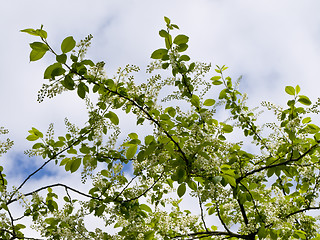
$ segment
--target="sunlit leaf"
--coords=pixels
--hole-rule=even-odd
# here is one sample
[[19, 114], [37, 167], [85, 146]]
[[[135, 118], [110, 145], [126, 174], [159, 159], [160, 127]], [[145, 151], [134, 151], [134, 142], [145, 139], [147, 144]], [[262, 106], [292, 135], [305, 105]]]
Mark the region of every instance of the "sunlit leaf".
[[295, 95], [296, 93], [295, 94], [295, 89], [291, 86], [286, 86], [285, 89], [286, 93], [290, 95]]
[[127, 149], [126, 156], [127, 159], [131, 159], [133, 158], [137, 151], [138, 146], [137, 145], [133, 145], [131, 146]]
[[312, 103], [308, 97], [303, 95], [299, 95], [299, 99], [298, 100], [300, 103], [308, 106], [312, 104]]
[[159, 49], [157, 50], [156, 50], [151, 54], [151, 58], [154, 59], [160, 59], [168, 53], [168, 50], [166, 49]]
[[178, 45], [185, 44], [188, 42], [189, 38], [188, 36], [184, 35], [180, 34], [182, 35], [178, 35], [175, 37], [173, 42]]
[[152, 210], [148, 205], [144, 204], [140, 204], [139, 206], [141, 210], [148, 212], [152, 212]]
[[206, 99], [203, 104], [206, 106], [211, 106], [215, 104], [215, 100], [213, 99]]
[[186, 190], [186, 185], [187, 184], [183, 183], [181, 184], [180, 184], [177, 190], [177, 193], [180, 198], [185, 194]]
[[72, 173], [74, 172], [77, 171], [81, 164], [81, 158], [76, 158], [72, 163], [70, 167], [71, 174]]
[[76, 45], [76, 41], [74, 40], [72, 36], [70, 36], [66, 38], [62, 41], [61, 47], [61, 51], [64, 53], [70, 52]]
[[114, 112], [110, 111], [106, 114], [105, 113], [105, 117], [110, 119], [110, 120], [113, 124], [118, 125], [119, 123], [119, 119], [118, 117]]
[[30, 57], [29, 55], [30, 61], [36, 61], [42, 58], [46, 53], [46, 51], [41, 51], [35, 50], [33, 49], [30, 53]]

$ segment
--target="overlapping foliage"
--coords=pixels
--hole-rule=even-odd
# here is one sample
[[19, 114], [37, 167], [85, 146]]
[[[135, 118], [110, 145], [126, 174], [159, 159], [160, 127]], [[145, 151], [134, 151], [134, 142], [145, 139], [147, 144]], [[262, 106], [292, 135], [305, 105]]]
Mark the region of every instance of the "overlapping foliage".
[[[32, 127], [26, 140], [36, 141], [31, 150], [26, 152], [31, 156], [40, 156], [44, 162], [41, 167], [29, 175], [21, 185], [12, 189], [8, 188], [5, 172], [1, 167], [0, 201], [1, 207], [0, 235], [2, 239], [29, 239], [23, 233], [24, 224], [16, 224], [17, 219], [11, 213], [11, 204], [19, 200], [24, 202], [24, 218], [31, 218], [35, 227], [45, 239], [258, 239], [320, 239], [317, 218], [310, 210], [319, 210], [319, 157], [320, 129], [311, 117], [318, 112], [319, 100], [313, 104], [307, 96], [300, 94], [300, 87], [287, 86], [285, 90], [289, 99], [284, 108], [265, 102], [261, 105], [275, 113], [275, 122], [260, 126], [256, 124], [256, 114], [246, 106], [246, 95], [237, 90], [238, 83], [225, 76], [226, 66], [216, 67], [214, 76], [207, 80], [211, 65], [191, 61], [186, 53], [189, 39], [185, 34], [171, 35], [180, 29], [165, 16], [166, 28], [159, 32], [165, 43], [164, 47], [156, 50], [150, 55], [154, 60], [148, 67], [149, 79], [139, 85], [135, 83], [132, 73], [140, 69], [135, 66], [127, 66], [120, 69], [113, 78], [108, 78], [103, 69], [104, 62], [95, 63], [84, 57], [92, 35], [77, 44], [73, 37], [63, 39], [60, 51], [52, 49], [47, 40], [47, 33], [42, 29], [26, 29], [21, 31], [39, 37], [41, 41], [31, 43], [30, 61], [40, 60], [47, 52], [55, 55], [57, 61], [45, 69], [44, 77], [47, 81], [39, 92], [38, 98], [40, 102], [46, 97], [52, 97], [65, 91], [76, 91], [79, 97], [85, 100], [88, 107], [88, 120], [82, 129], [66, 120], [67, 134], [55, 138], [52, 125], [46, 134]], [[87, 179], [92, 179], [90, 190], [85, 193], [61, 183], [41, 187], [31, 192], [24, 192], [23, 187], [28, 180], [49, 164], [59, 166], [72, 173], [82, 171], [82, 184], [88, 184]], [[131, 131], [124, 140], [120, 136], [123, 112], [136, 121], [136, 125], [146, 126], [151, 131], [142, 137], [140, 132]], [[107, 227], [87, 230], [84, 219], [91, 216], [103, 219]], [[57, 195], [54, 190], [60, 187], [65, 189], [65, 195]], [[123, 172], [124, 166], [132, 166], [133, 172]], [[223, 110], [228, 113], [227, 119], [219, 119]], [[69, 191], [79, 195], [79, 199], [71, 198]], [[162, 100], [158, 97], [164, 92], [167, 96]], [[116, 233], [111, 234], [108, 229], [116, 228]], [[243, 139], [236, 143], [233, 136]], [[10, 146], [8, 141], [5, 150]]]

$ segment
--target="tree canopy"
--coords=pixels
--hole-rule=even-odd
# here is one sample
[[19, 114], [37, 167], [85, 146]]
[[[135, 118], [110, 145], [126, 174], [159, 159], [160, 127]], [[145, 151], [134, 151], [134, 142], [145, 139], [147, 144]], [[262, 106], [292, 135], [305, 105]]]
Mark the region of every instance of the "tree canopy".
[[[47, 53], [54, 54], [56, 61], [44, 70], [44, 83], [38, 94], [38, 102], [64, 92], [76, 91], [79, 98], [83, 99], [87, 107], [88, 118], [84, 126], [77, 126], [66, 119], [66, 134], [55, 137], [52, 124], [45, 133], [32, 126], [26, 139], [34, 145], [25, 153], [31, 157], [36, 156], [43, 159], [43, 165], [30, 174], [19, 186], [11, 187], [6, 178], [6, 170], [0, 165], [0, 239], [36, 239], [23, 233], [25, 226], [21, 221], [26, 218], [32, 219], [33, 227], [46, 239], [249, 239], [320, 239], [317, 212], [319, 208], [320, 168], [320, 129], [312, 119], [319, 111], [320, 100], [312, 102], [307, 96], [301, 94], [299, 86], [287, 86], [285, 90], [288, 100], [284, 106], [277, 106], [267, 101], [262, 103], [263, 107], [274, 115], [274, 121], [257, 124], [258, 113], [246, 105], [247, 95], [238, 90], [240, 78], [235, 81], [227, 75], [227, 66], [216, 66], [212, 74], [210, 64], [192, 61], [187, 53], [189, 37], [179, 33], [179, 27], [165, 17], [165, 29], [158, 31], [165, 45], [151, 53], [152, 62], [147, 66], [148, 78], [140, 84], [135, 83], [134, 73], [141, 70], [137, 66], [129, 65], [120, 68], [111, 79], [104, 71], [104, 62], [95, 63], [85, 56], [91, 40], [91, 35], [77, 43], [71, 35], [61, 42], [61, 49], [53, 49], [48, 40], [47, 33], [44, 29], [25, 29], [20, 31], [36, 36], [39, 40], [31, 43], [30, 61], [38, 61]], [[67, 173], [81, 172], [82, 184], [88, 185], [89, 192], [82, 192], [63, 182], [39, 187], [30, 192], [23, 191], [26, 182], [50, 164], [64, 168]], [[143, 134], [134, 129], [121, 138], [121, 116], [136, 122], [136, 126], [145, 126], [148, 132]], [[90, 217], [102, 219], [105, 225], [92, 230], [86, 228], [85, 219]], [[23, 209], [22, 216], [13, 216], [11, 204], [21, 201]], [[0, 143], [0, 154], [4, 154], [14, 144], [9, 139]], [[64, 194], [57, 194], [57, 189], [64, 189]], [[0, 134], [6, 134], [7, 130], [0, 128]]]

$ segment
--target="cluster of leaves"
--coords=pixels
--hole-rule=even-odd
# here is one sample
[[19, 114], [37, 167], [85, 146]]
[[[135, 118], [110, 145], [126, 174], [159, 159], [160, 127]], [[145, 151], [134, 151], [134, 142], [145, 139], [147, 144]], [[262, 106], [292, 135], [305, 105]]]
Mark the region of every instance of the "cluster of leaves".
[[[150, 71], [171, 69], [172, 77], [163, 80], [159, 75], [153, 76], [145, 83], [136, 86], [130, 73], [139, 69], [132, 65], [119, 70], [114, 78], [108, 78], [103, 71], [103, 63], [94, 64], [91, 60], [84, 59], [84, 51], [90, 39], [81, 43], [75, 52], [76, 42], [71, 36], [61, 42], [61, 54], [56, 53], [47, 42], [47, 33], [42, 29], [26, 29], [21, 31], [40, 37], [41, 42], [31, 43], [30, 61], [40, 60], [48, 51], [56, 56], [56, 62], [45, 69], [44, 78], [55, 84], [55, 91], [76, 91], [79, 97], [86, 100], [89, 113], [87, 124], [79, 129], [67, 121], [68, 133], [55, 139], [50, 128], [46, 136], [35, 128], [30, 129], [27, 140], [36, 142], [28, 153], [41, 156], [44, 160], [43, 165], [29, 176], [21, 185], [11, 191], [1, 187], [1, 210], [0, 235], [2, 239], [26, 238], [21, 230], [26, 226], [17, 223], [10, 210], [10, 204], [22, 198], [32, 198], [25, 208], [24, 217], [30, 216], [41, 234], [48, 239], [249, 239], [320, 239], [317, 218], [311, 215], [310, 210], [319, 210], [320, 168], [319, 156], [320, 128], [311, 120], [311, 115], [317, 112], [318, 103], [313, 104], [308, 97], [300, 94], [300, 87], [287, 86], [285, 91], [291, 98], [284, 108], [265, 103], [266, 108], [273, 110], [278, 122], [266, 124], [271, 127], [272, 133], [266, 136], [257, 124], [255, 113], [246, 106], [245, 98], [230, 77], [224, 77], [227, 66], [215, 67], [216, 75], [206, 82], [201, 75], [209, 70], [209, 65], [192, 62], [189, 56], [183, 53], [188, 49], [188, 36], [180, 34], [174, 37], [172, 31], [180, 28], [165, 17], [166, 29], [160, 30], [159, 35], [164, 39], [165, 47], [155, 50], [150, 57], [155, 60]], [[92, 177], [92, 187], [87, 194], [62, 183], [45, 186], [28, 193], [20, 193], [25, 183], [35, 174], [52, 162], [73, 173], [82, 169], [83, 176]], [[124, 141], [118, 141], [120, 120], [118, 115], [121, 110], [132, 118], [136, 117], [136, 125], [151, 124], [153, 130], [141, 138], [136, 132], [130, 132]], [[171, 95], [180, 101], [168, 107], [161, 106], [157, 101], [159, 93], [168, 84], [174, 85], [176, 89]], [[107, 228], [88, 231], [83, 220], [90, 215], [104, 220]], [[253, 147], [248, 148], [240, 142], [231, 142], [233, 132], [238, 135], [240, 130], [244, 139], [251, 138]], [[228, 119], [220, 120], [215, 118], [215, 111], [229, 111]], [[54, 193], [53, 188], [63, 187], [66, 193], [61, 204], [58, 200], [62, 197]], [[193, 201], [184, 211], [179, 205], [188, 193], [188, 201]], [[124, 174], [123, 168], [129, 164], [133, 167], [133, 173]], [[108, 227], [120, 228], [115, 234], [108, 234]], [[69, 192], [77, 194], [86, 200], [72, 199]], [[98, 95], [98, 100], [94, 105], [89, 100], [92, 95]], [[40, 197], [40, 191], [48, 190], [46, 198]], [[199, 214], [194, 213], [197, 205]], [[5, 175], [0, 172], [3, 180]], [[168, 212], [168, 206], [173, 208]], [[43, 87], [50, 88], [50, 84]]]

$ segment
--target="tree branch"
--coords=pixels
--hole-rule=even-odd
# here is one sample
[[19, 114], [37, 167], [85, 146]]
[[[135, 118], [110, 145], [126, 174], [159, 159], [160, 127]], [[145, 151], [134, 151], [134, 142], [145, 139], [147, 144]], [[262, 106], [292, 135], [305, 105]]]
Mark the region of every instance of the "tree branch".
[[144, 195], [151, 189], [152, 189], [159, 180], [163, 177], [164, 173], [164, 171], [163, 171], [158, 179], [154, 181], [154, 183], [147, 189], [141, 194], [131, 199], [124, 200], [123, 202], [127, 202], [132, 201], [138, 199]]
[[[206, 232], [208, 232], [208, 227], [207, 229], [206, 223], [204, 219], [204, 213], [202, 205], [201, 197], [199, 192], [197, 193], [198, 197], [200, 209], [201, 219], [204, 225]], [[198, 187], [199, 189], [199, 185], [200, 185], [198, 181]]]
[[64, 149], [55, 154], [41, 166], [27, 177], [14, 192], [13, 192], [8, 201], [7, 204], [10, 203], [13, 197], [24, 185], [30, 178], [46, 166], [49, 162], [53, 160], [58, 156], [69, 149], [73, 146], [79, 142], [80, 142], [80, 139], [84, 137], [86, 135], [91, 131], [92, 131], [93, 127], [92, 127], [84, 133], [75, 141], [67, 147]]
[[[79, 191], [64, 184], [59, 183], [55, 183], [57, 184], [48, 185], [40, 188], [34, 191], [24, 194], [24, 196], [29, 196], [34, 194], [35, 193], [39, 192], [43, 190], [45, 190], [50, 187], [50, 188], [55, 187], [63, 187], [79, 194], [86, 197], [93, 199], [101, 200], [100, 198], [91, 196], [91, 195], [86, 194]], [[14, 198], [7, 202], [7, 206], [8, 205], [18, 200], [18, 198]]]
[[290, 159], [283, 162], [282, 162], [275, 164], [265, 166], [251, 171], [242, 176], [237, 178], [236, 181], [239, 182], [243, 179], [255, 173], [257, 173], [267, 169], [280, 166], [285, 165], [289, 163], [298, 161], [304, 157], [311, 152], [314, 148], [318, 147], [320, 140], [316, 142], [318, 143], [314, 145], [310, 148], [304, 153], [297, 158], [295, 159]]
[[213, 236], [221, 236], [236, 237], [236, 238], [249, 240], [254, 239], [254, 235], [256, 234], [243, 235], [230, 232], [214, 231], [211, 231], [207, 232], [199, 232], [182, 235], [179, 235], [175, 237], [172, 238], [175, 239], [183, 239], [186, 237], [194, 237], [190, 239], [199, 239], [204, 237]]

